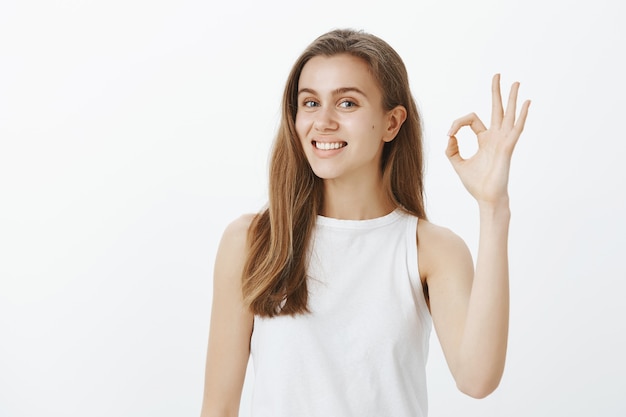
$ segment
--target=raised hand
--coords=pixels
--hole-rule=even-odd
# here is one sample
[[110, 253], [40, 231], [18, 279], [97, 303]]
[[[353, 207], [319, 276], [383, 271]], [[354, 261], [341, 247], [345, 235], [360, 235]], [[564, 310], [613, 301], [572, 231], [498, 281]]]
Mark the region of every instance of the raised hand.
[[[492, 81], [492, 113], [490, 126], [488, 130], [475, 113], [469, 114], [454, 121], [448, 133], [449, 139], [446, 154], [467, 190], [481, 204], [497, 204], [508, 200], [508, 193], [507, 189], [512, 153], [524, 127], [530, 103], [529, 99], [523, 103], [518, 117], [516, 119], [516, 111], [519, 83], [515, 82], [511, 88], [506, 110], [503, 107], [500, 90], [500, 74], [495, 74]], [[465, 160], [460, 154], [456, 134], [463, 126], [469, 126], [476, 135], [478, 142], [478, 151], [473, 155]]]

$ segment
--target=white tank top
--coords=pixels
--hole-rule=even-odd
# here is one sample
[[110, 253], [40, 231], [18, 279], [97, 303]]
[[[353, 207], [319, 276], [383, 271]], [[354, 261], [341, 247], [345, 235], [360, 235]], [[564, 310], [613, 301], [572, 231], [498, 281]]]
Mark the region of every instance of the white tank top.
[[255, 317], [251, 345], [255, 379], [251, 406], [253, 417], [425, 417], [427, 413], [426, 365], [431, 327], [431, 319], [424, 297], [418, 270], [416, 235], [417, 218], [397, 210], [383, 217], [364, 221], [340, 220], [318, 216], [312, 242], [308, 281], [310, 314], [269, 318]]

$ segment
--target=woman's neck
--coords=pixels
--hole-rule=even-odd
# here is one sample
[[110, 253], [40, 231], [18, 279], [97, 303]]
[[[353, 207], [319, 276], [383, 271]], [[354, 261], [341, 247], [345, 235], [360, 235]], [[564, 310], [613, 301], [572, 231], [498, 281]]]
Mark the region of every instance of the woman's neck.
[[396, 207], [386, 194], [382, 185], [382, 180], [376, 181], [376, 184], [369, 184], [362, 181], [350, 184], [339, 180], [324, 180], [324, 202], [321, 214], [326, 217], [349, 220], [363, 220], [381, 217], [393, 211]]

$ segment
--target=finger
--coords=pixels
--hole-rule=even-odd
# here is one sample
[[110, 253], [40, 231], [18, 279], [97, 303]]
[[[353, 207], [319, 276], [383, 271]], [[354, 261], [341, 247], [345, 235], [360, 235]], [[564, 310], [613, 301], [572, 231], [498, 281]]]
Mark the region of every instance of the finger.
[[458, 145], [458, 142], [455, 136], [450, 136], [448, 140], [448, 144], [446, 150], [446, 155], [453, 165], [453, 166], [458, 163], [463, 161], [463, 158], [461, 157]]
[[516, 105], [520, 83], [515, 81], [511, 87], [508, 101], [506, 111], [504, 116], [503, 125], [509, 128], [512, 128], [515, 122], [516, 109]]
[[499, 128], [501, 125], [503, 117], [503, 111], [501, 95], [500, 86], [500, 74], [495, 74], [492, 79], [492, 108], [491, 123], [491, 127]]
[[485, 131], [486, 131], [486, 128], [482, 122], [475, 113], [471, 113], [467, 115], [457, 119], [454, 121], [448, 133], [448, 136], [452, 136], [456, 134], [463, 126], [469, 126], [476, 135]]
[[514, 136], [516, 142], [522, 132], [524, 128], [529, 109], [531, 102], [530, 100], [526, 100], [522, 105], [518, 119], [513, 127]]

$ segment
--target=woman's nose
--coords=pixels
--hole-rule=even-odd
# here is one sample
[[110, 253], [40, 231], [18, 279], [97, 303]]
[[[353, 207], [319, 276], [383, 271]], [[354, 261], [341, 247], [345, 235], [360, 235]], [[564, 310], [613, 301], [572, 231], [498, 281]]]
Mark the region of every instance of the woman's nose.
[[338, 125], [335, 113], [333, 108], [327, 107], [321, 107], [316, 113], [315, 124], [315, 128], [319, 131], [324, 131], [337, 129]]

